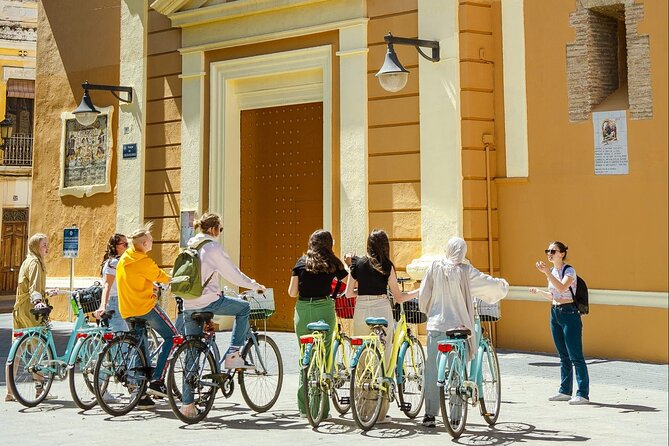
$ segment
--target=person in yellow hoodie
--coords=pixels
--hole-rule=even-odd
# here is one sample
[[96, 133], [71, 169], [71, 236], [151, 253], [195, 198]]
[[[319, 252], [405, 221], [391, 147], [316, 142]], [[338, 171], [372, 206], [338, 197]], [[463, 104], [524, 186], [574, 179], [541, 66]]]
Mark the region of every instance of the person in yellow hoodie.
[[[167, 397], [164, 381], [165, 366], [173, 344], [173, 337], [179, 333], [164, 310], [158, 305], [156, 296], [153, 291], [153, 283], [157, 282], [165, 284], [169, 282], [170, 278], [147, 254], [152, 248], [153, 239], [151, 233], [152, 222], [131, 233], [129, 237], [132, 242], [132, 247], [128, 248], [119, 259], [116, 276], [119, 301], [119, 310], [123, 318], [138, 317], [146, 320], [151, 327], [164, 339], [147, 393], [159, 397]], [[142, 409], [152, 408], [155, 404], [148, 396], [144, 396], [139, 402], [137, 408]], [[143, 330], [139, 335], [144, 338], [143, 346], [148, 359], [149, 355], [147, 344], [146, 334]]]

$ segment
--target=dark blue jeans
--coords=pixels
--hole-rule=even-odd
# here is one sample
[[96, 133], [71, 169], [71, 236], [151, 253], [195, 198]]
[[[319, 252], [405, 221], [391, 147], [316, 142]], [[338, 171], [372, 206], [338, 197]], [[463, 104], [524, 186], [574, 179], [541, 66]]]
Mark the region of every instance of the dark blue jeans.
[[[165, 366], [173, 344], [173, 338], [178, 332], [165, 311], [157, 305], [148, 313], [139, 317], [146, 320], [149, 325], [162, 337], [164, 341], [157, 359], [156, 367], [153, 372], [152, 380], [163, 379], [164, 377]], [[135, 329], [136, 336], [143, 338], [142, 347], [150, 366], [151, 361], [150, 353], [148, 347], [148, 341], [145, 330], [141, 330]]]
[[561, 381], [559, 392], [568, 395], [572, 395], [574, 369], [578, 388], [575, 394], [589, 400], [589, 377], [582, 347], [582, 321], [575, 305], [566, 304], [559, 306], [552, 306], [550, 320], [552, 337], [561, 361]]

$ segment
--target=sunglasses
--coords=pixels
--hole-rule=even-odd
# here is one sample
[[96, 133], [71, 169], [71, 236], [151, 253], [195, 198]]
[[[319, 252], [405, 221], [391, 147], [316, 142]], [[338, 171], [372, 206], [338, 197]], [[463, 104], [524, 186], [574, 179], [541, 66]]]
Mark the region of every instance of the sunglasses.
[[558, 252], [562, 252], [555, 249], [546, 249], [545, 252], [545, 254], [549, 254], [553, 255], [557, 253]]
[[123, 242], [116, 245], [119, 246], [123, 246], [127, 248], [128, 246], [128, 242]]

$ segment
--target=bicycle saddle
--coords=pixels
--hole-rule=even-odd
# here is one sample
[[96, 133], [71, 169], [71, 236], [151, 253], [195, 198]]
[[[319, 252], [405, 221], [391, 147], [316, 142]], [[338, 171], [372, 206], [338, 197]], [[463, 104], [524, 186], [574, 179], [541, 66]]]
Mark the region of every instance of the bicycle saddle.
[[378, 326], [388, 327], [388, 322], [385, 318], [379, 317], [369, 317], [365, 319], [365, 323], [369, 326], [375, 326], [380, 325]]
[[206, 323], [212, 320], [213, 316], [213, 312], [196, 312], [191, 314], [191, 319], [199, 323]]
[[466, 328], [457, 328], [455, 329], [451, 329], [446, 331], [446, 334], [447, 338], [454, 339], [467, 339], [471, 334], [471, 330], [470, 330]]
[[49, 306], [39, 309], [31, 309], [30, 312], [36, 316], [43, 315], [47, 315], [51, 312], [53, 307]]
[[137, 324], [144, 324], [144, 326], [147, 322], [148, 321], [144, 318], [140, 317], [130, 317], [125, 319], [128, 324], [134, 325]]
[[103, 313], [100, 318], [102, 320], [108, 320], [112, 318], [115, 313], [115, 310], [111, 310]]
[[307, 329], [311, 331], [315, 331], [328, 332], [330, 328], [328, 324], [322, 320], [319, 320], [321, 321], [308, 323], [307, 325]]

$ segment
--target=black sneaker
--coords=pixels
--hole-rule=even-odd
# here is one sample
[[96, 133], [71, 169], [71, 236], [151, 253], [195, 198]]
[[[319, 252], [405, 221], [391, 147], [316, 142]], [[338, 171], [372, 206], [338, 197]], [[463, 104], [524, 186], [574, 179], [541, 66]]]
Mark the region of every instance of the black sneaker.
[[162, 380], [153, 380], [149, 385], [146, 391], [147, 394], [150, 395], [161, 398], [167, 398], [167, 390], [165, 385]]
[[139, 401], [136, 407], [140, 410], [147, 410], [151, 409], [155, 407], [155, 403], [148, 395], [144, 395]]
[[427, 427], [436, 427], [436, 424], [435, 417], [425, 415], [422, 420], [422, 426]]

